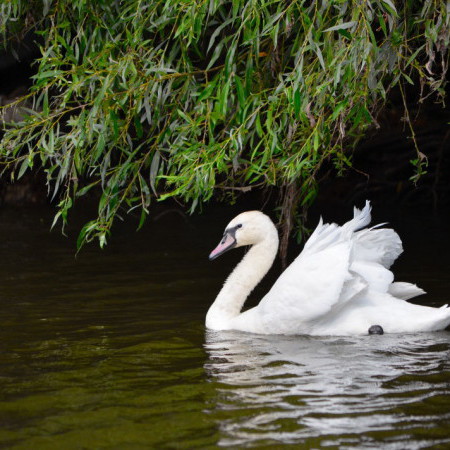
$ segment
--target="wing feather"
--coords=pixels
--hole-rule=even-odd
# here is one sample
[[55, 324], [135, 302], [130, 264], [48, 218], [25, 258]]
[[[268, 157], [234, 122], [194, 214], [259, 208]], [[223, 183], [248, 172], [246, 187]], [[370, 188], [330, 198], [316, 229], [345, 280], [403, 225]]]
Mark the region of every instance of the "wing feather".
[[350, 277], [348, 270], [351, 246], [349, 242], [341, 242], [316, 253], [302, 253], [285, 271], [276, 282], [268, 293], [261, 301], [258, 307], [265, 327], [270, 330], [276, 329], [278, 333], [289, 332], [297, 328], [303, 333], [308, 332], [307, 323], [323, 317], [339, 302], [344, 284]]
[[335, 224], [323, 224], [322, 218], [301, 253], [279, 278], [257, 307], [244, 313], [242, 319], [252, 320], [260, 326], [265, 333], [291, 334], [296, 333], [308, 333], [321, 322], [334, 315], [345, 306], [354, 301], [361, 301], [369, 292], [388, 293], [404, 299], [423, 292], [414, 285], [403, 283], [393, 283], [393, 273], [388, 269], [402, 251], [401, 240], [393, 230], [372, 228], [359, 231], [370, 223], [371, 217], [370, 203], [366, 202], [365, 206], [361, 211], [355, 208], [354, 218], [341, 227]]
[[340, 307], [361, 291], [366, 288], [366, 283], [359, 275], [353, 274], [349, 271], [351, 261], [352, 237], [354, 231], [370, 223], [370, 205], [367, 201], [365, 206], [362, 210], [354, 209], [354, 218], [341, 227], [335, 224], [323, 224], [322, 219], [306, 244], [302, 252], [277, 280], [270, 291], [261, 301], [257, 309], [261, 319], [267, 332], [290, 333], [297, 328], [302, 333], [308, 332], [308, 324], [321, 319], [332, 310]]

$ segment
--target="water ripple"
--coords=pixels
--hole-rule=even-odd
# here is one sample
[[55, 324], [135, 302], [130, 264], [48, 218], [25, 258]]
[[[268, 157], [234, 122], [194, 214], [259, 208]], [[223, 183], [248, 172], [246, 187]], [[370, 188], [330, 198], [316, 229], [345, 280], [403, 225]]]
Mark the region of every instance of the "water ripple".
[[[223, 434], [221, 445], [259, 445], [278, 442], [312, 443], [319, 438], [321, 442], [350, 448], [355, 435], [370, 433], [374, 441], [385, 438], [394, 430], [402, 429], [409, 444], [401, 448], [419, 448], [430, 445], [430, 439], [412, 439], [412, 431], [432, 429], [434, 424], [449, 421], [450, 407], [445, 414], [437, 405], [450, 398], [450, 336], [448, 332], [413, 335], [392, 335], [360, 337], [356, 338], [257, 336], [235, 332], [207, 332], [205, 348], [209, 356], [205, 369], [211, 379], [219, 383], [218, 395], [210, 411], [217, 413], [222, 410], [238, 410], [242, 415], [240, 419], [228, 422], [220, 419], [219, 425]], [[450, 437], [443, 437], [432, 442], [450, 442]], [[396, 448], [393, 442], [382, 448]]]

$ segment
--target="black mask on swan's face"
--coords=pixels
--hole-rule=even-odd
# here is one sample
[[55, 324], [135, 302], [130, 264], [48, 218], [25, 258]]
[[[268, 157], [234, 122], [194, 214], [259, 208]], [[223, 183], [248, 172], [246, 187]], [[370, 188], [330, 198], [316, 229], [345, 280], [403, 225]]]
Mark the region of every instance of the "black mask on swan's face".
[[227, 227], [221, 240], [218, 246], [211, 252], [209, 256], [209, 260], [213, 260], [227, 251], [231, 249], [236, 247], [237, 243], [236, 236], [236, 231], [242, 227], [242, 223], [232, 227]]

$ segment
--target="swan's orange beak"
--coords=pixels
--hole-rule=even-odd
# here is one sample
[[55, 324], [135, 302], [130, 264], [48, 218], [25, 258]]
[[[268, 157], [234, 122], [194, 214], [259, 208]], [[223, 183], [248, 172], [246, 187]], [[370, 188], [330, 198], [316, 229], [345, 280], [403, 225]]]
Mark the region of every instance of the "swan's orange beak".
[[234, 233], [225, 232], [225, 233], [221, 241], [217, 247], [211, 252], [209, 256], [209, 260], [212, 260], [216, 258], [227, 251], [235, 247], [236, 243], [236, 240], [234, 236]]

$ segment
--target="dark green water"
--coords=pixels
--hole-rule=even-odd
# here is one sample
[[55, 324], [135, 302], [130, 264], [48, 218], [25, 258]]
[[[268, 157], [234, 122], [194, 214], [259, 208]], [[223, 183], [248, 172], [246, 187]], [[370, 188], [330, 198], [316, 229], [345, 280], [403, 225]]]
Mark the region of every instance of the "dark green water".
[[[226, 274], [241, 256], [238, 251], [212, 263], [207, 262], [208, 251], [216, 245], [226, 222], [234, 214], [225, 212], [186, 219], [175, 213], [168, 214], [136, 234], [131, 226], [118, 226], [112, 242], [104, 252], [91, 245], [74, 258], [73, 237], [64, 240], [57, 231], [49, 233], [50, 215], [35, 211], [20, 212], [0, 211], [0, 447], [19, 449], [114, 449], [247, 447], [344, 448], [397, 449], [450, 448], [450, 332], [341, 338], [255, 336], [241, 333], [205, 333], [203, 319]], [[395, 226], [401, 230], [407, 252], [396, 268], [402, 279], [416, 282], [434, 294], [418, 301], [436, 305], [449, 302], [449, 246], [445, 222], [420, 218], [411, 223], [398, 217]]]

